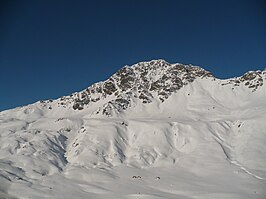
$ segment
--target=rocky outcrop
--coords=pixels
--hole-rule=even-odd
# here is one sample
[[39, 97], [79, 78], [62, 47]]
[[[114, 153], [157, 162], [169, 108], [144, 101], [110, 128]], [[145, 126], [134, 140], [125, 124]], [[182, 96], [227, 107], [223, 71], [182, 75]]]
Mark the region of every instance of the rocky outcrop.
[[250, 71], [244, 74], [243, 76], [228, 80], [227, 82], [222, 84], [223, 85], [229, 85], [231, 84], [235, 86], [240, 86], [240, 84], [242, 84], [247, 87], [251, 89], [252, 89], [253, 92], [257, 90], [257, 89], [263, 85], [263, 75], [265, 78], [266, 72], [266, 70], [262, 71]]

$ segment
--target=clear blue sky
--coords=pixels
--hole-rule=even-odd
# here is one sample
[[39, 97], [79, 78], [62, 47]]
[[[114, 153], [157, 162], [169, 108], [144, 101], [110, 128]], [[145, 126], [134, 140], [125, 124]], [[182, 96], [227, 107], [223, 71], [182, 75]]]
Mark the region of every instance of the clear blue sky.
[[190, 64], [199, 65], [212, 72], [216, 77], [225, 78], [242, 75], [245, 71], [262, 69], [266, 68], [266, 4], [264, 0], [163, 0], [105, 0], [85, 1], [74, 0], [70, 1], [64, 0], [19, 0], [2, 0], [0, 5], [0, 110], [3, 110], [35, 102], [41, 99], [55, 98], [81, 90], [96, 82], [106, 79], [124, 65], [130, 65], [140, 61], [162, 58], [172, 63], [176, 62]]

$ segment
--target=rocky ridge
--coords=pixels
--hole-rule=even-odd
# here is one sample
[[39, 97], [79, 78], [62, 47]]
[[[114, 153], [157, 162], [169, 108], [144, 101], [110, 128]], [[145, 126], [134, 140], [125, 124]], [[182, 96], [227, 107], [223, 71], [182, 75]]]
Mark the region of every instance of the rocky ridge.
[[[58, 102], [58, 106], [65, 107], [63, 108], [70, 107], [76, 111], [85, 109], [90, 105], [102, 100], [107, 100], [107, 102], [94, 113], [97, 114], [101, 114], [111, 116], [113, 112], [122, 112], [132, 105], [132, 101], [136, 100], [140, 100], [142, 103], [147, 104], [152, 102], [154, 98], [159, 99], [162, 103], [169, 98], [172, 94], [177, 92], [178, 90], [192, 82], [197, 78], [203, 79], [205, 78], [209, 78], [213, 81], [218, 80], [211, 73], [198, 66], [188, 65], [178, 63], [172, 64], [160, 59], [161, 60], [154, 60], [147, 62], [142, 62], [129, 66], [125, 66], [105, 81], [96, 83], [81, 92], [74, 93], [69, 96], [61, 97]], [[231, 85], [233, 89], [241, 84], [243, 84], [254, 92], [259, 87], [263, 85], [263, 80], [265, 80], [266, 70], [262, 71], [250, 71], [244, 74], [243, 76], [220, 81], [222, 86]], [[52, 100], [42, 101], [44, 103], [50, 108], [49, 104]]]

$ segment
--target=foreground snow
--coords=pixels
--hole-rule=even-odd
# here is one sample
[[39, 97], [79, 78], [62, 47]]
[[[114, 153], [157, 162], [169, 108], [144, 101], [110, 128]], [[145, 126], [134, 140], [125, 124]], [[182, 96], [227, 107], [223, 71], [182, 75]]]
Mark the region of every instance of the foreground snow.
[[[264, 84], [253, 90], [242, 84], [236, 86], [226, 83], [230, 80], [219, 80], [215, 78], [197, 79], [186, 86], [168, 96], [163, 102], [158, 98], [154, 97], [150, 103], [143, 103], [137, 99], [132, 99], [131, 106], [123, 111], [113, 111], [111, 116], [95, 114], [107, 101], [115, 99], [115, 95], [100, 100], [81, 110], [73, 110], [72, 105], [63, 107], [57, 105], [60, 99], [45, 104], [40, 102], [27, 106], [1, 112], [0, 117], [0, 198], [126, 198], [131, 199], [136, 198], [203, 199], [233, 199], [266, 198], [266, 122], [266, 90]], [[265, 72], [263, 77], [265, 82]]]

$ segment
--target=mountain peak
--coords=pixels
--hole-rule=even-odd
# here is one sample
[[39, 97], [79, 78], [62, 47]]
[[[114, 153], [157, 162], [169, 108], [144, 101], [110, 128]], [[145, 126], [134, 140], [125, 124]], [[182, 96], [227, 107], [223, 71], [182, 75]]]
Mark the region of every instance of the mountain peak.
[[[114, 100], [117, 106], [125, 108], [129, 106], [131, 98], [138, 98], [144, 103], [151, 103], [153, 98], [157, 96], [163, 103], [172, 93], [176, 92], [184, 86], [192, 82], [197, 78], [212, 77], [210, 73], [202, 68], [190, 65], [176, 64], [171, 64], [162, 59], [145, 62], [140, 62], [131, 66], [125, 66], [118, 71], [105, 81], [97, 83], [88, 88], [77, 95], [75, 97], [73, 108], [81, 110], [88, 104], [111, 96], [115, 96]], [[109, 104], [113, 104], [111, 100]], [[104, 113], [108, 113], [105, 110]]]

